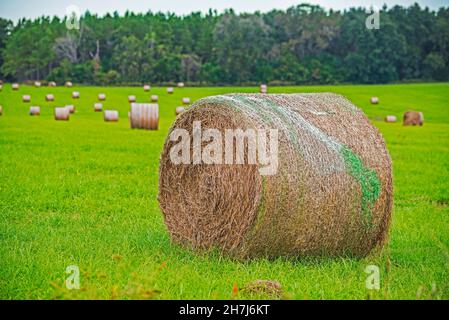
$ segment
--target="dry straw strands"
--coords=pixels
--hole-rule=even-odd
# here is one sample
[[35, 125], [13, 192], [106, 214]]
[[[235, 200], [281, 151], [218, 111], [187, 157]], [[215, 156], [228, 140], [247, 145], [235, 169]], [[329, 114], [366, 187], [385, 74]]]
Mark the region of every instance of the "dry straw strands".
[[119, 112], [115, 110], [105, 110], [104, 113], [104, 121], [109, 122], [117, 122], [119, 119]]
[[[382, 245], [387, 236], [391, 218], [392, 200], [392, 174], [391, 161], [382, 136], [361, 111], [341, 95], [326, 93], [313, 94], [284, 94], [278, 95], [238, 94], [209, 97], [199, 101], [178, 117], [170, 130], [169, 135], [176, 129], [183, 128], [190, 134], [190, 150], [193, 154], [193, 121], [201, 121], [201, 129], [211, 128], [219, 130], [223, 138], [226, 129], [278, 130], [278, 160], [277, 173], [273, 175], [261, 175], [260, 170], [266, 165], [250, 164], [233, 165], [223, 164], [174, 164], [170, 158], [171, 149], [180, 142], [167, 138], [160, 162], [158, 199], [171, 237], [174, 242], [199, 250], [217, 248], [225, 254], [240, 258], [291, 256], [366, 256], [374, 247]], [[207, 147], [209, 141], [202, 140], [201, 144]], [[246, 149], [244, 160], [249, 158]]]
[[131, 110], [129, 114], [131, 128], [136, 129], [134, 128], [141, 129], [154, 130], [158, 130], [159, 118], [159, 111], [158, 113], [159, 108], [158, 104], [143, 104], [133, 103], [131, 106]]
[[68, 121], [70, 116], [70, 111], [68, 108], [64, 107], [56, 107], [54, 110], [54, 114], [55, 120], [59, 120]]
[[182, 98], [182, 103], [185, 105], [189, 105], [191, 102], [190, 98], [186, 97]]
[[38, 106], [32, 106], [31, 108], [30, 106], [29, 114], [32, 116], [39, 116], [40, 114], [40, 107]]
[[101, 112], [103, 108], [103, 107], [102, 103], [95, 103], [94, 106], [94, 111], [97, 112]]
[[30, 102], [31, 100], [31, 99], [30, 95], [23, 95], [22, 97], [22, 101], [26, 103]]
[[79, 99], [80, 97], [80, 93], [76, 91], [72, 92], [72, 98], [75, 99]]
[[422, 112], [410, 111], [406, 112], [405, 111], [403, 118], [403, 124], [404, 126], [408, 126], [410, 125], [415, 126], [417, 125], [422, 126], [424, 122], [424, 117]]
[[20, 86], [18, 83], [13, 83], [12, 86], [12, 90], [19, 90]]
[[370, 101], [372, 105], [373, 104], [378, 104], [379, 102], [379, 98], [377, 97], [371, 97]]
[[267, 94], [268, 90], [268, 88], [266, 84], [262, 84], [261, 86], [260, 84], [260, 93], [265, 94]]
[[64, 107], [68, 109], [70, 113], [75, 113], [75, 106], [73, 105], [67, 105]]
[[177, 106], [175, 111], [176, 115], [178, 115], [184, 112], [185, 111], [185, 107], [179, 106], [178, 108]]
[[53, 101], [54, 101], [54, 95], [52, 94], [47, 94], [46, 97], [46, 101], [50, 102]]
[[143, 89], [144, 89], [145, 92], [147, 92], [151, 90], [151, 86], [149, 85], [144, 85]]
[[73, 87], [73, 83], [69, 81], [68, 80], [65, 84], [66, 87]]
[[184, 82], [179, 82], [177, 85], [178, 88], [184, 88], [185, 86]]
[[158, 95], [152, 95], [151, 98], [151, 102], [158, 102]]
[[389, 115], [385, 117], [385, 122], [390, 123], [398, 122], [397, 121], [397, 117], [393, 115]]
[[134, 95], [130, 95], [129, 97], [128, 95], [128, 102], [131, 103], [136, 102], [136, 97]]
[[172, 87], [168, 87], [167, 90], [168, 95], [169, 94], [173, 94], [174, 92], [174, 88]]
[[98, 94], [98, 100], [101, 101], [105, 101], [106, 99], [106, 94], [102, 93]]

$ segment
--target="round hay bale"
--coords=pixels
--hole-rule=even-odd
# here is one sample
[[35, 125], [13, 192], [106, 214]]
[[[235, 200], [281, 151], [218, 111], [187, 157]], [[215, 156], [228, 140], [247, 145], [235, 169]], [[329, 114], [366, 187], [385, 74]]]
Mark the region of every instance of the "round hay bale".
[[266, 84], [261, 84], [260, 87], [260, 93], [265, 94], [269, 93], [268, 92], [268, 88]]
[[52, 81], [51, 80], [48, 84], [49, 87], [56, 87], [57, 86], [56, 82]]
[[393, 115], [389, 115], [385, 117], [385, 122], [389, 123], [393, 123], [397, 122], [397, 117]]
[[68, 109], [70, 113], [75, 113], [75, 106], [73, 105], [67, 105], [64, 107]]
[[379, 102], [379, 98], [377, 97], [371, 97], [370, 101], [372, 105], [373, 104], [378, 104]]
[[73, 87], [73, 83], [69, 81], [68, 80], [65, 84], [66, 87]]
[[25, 103], [29, 103], [31, 100], [31, 99], [30, 95], [23, 95], [22, 97], [22, 101]]
[[185, 86], [184, 82], [179, 82], [177, 85], [178, 88], [184, 88]]
[[95, 103], [94, 106], [94, 111], [97, 112], [101, 112], [103, 110], [103, 106], [102, 103]]
[[29, 112], [30, 116], [39, 116], [40, 114], [40, 107], [38, 106], [31, 106]]
[[68, 108], [64, 107], [56, 107], [54, 110], [54, 114], [55, 120], [57, 120], [68, 121], [70, 116], [70, 111]]
[[149, 85], [144, 85], [143, 89], [144, 89], [145, 92], [147, 92], [151, 90], [151, 86]]
[[35, 87], [37, 88], [41, 87], [41, 82], [39, 81], [35, 81], [34, 84]]
[[101, 92], [98, 96], [98, 100], [101, 101], [105, 101], [106, 99], [106, 94], [102, 93]]
[[167, 90], [168, 95], [169, 94], [173, 94], [174, 92], [174, 88], [172, 87], [168, 87]]
[[104, 121], [109, 122], [117, 122], [119, 119], [119, 112], [115, 110], [105, 110], [104, 113]]
[[191, 102], [190, 98], [186, 97], [182, 98], [182, 103], [185, 105], [189, 105]]
[[152, 95], [151, 98], [151, 102], [158, 102], [158, 95]]
[[131, 110], [129, 114], [131, 128], [136, 129], [158, 130], [159, 119], [159, 115], [158, 111], [159, 107], [158, 104], [145, 104], [133, 103], [131, 106]]
[[54, 95], [52, 94], [47, 94], [46, 97], [46, 101], [49, 102], [54, 101]]
[[79, 99], [80, 97], [80, 93], [76, 91], [72, 92], [72, 98], [75, 99]]
[[[170, 130], [160, 161], [158, 200], [173, 242], [198, 250], [217, 248], [227, 255], [245, 259], [258, 257], [301, 256], [365, 256], [375, 247], [382, 245], [387, 237], [392, 207], [392, 169], [390, 157], [382, 137], [359, 108], [340, 95], [326, 93], [273, 95], [239, 94], [209, 97], [199, 101], [178, 117]], [[250, 162], [251, 155], [248, 151], [249, 139], [235, 139], [227, 146], [225, 137], [230, 128], [230, 137], [235, 137], [237, 129], [260, 136], [256, 145], [269, 146], [257, 153], [257, 162]], [[202, 131], [208, 128], [217, 130], [204, 138]], [[234, 155], [239, 144], [244, 153]], [[183, 129], [185, 136], [175, 129]], [[177, 164], [181, 155], [184, 160]], [[197, 138], [192, 138], [194, 131]]]
[[422, 126], [424, 122], [424, 117], [422, 112], [410, 111], [406, 112], [405, 111], [403, 118], [403, 124], [404, 126], [408, 126], [410, 125], [415, 126], [417, 125]]
[[0, 116], [3, 115], [3, 108], [4, 107], [0, 106]]
[[175, 111], [176, 115], [178, 115], [184, 112], [185, 111], [185, 107], [181, 106], [178, 107], [177, 106]]
[[13, 83], [12, 86], [12, 90], [19, 90], [20, 86], [18, 83]]
[[134, 95], [130, 95], [129, 97], [128, 95], [128, 102], [131, 103], [136, 102], [136, 97]]
[[0, 91], [2, 91], [3, 87], [3, 85], [0, 85]]

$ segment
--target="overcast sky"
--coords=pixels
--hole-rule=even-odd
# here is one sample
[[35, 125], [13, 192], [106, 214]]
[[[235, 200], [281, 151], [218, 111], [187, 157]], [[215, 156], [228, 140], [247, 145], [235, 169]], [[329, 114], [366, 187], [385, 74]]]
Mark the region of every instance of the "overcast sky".
[[314, 4], [318, 4], [326, 8], [341, 9], [357, 6], [367, 7], [371, 6], [380, 7], [385, 3], [390, 7], [395, 4], [408, 5], [417, 2], [422, 6], [427, 6], [433, 9], [437, 9], [442, 6], [449, 6], [449, 0], [350, 0], [245, 0], [130, 0], [31, 0], [0, 0], [0, 17], [7, 18], [16, 21], [21, 17], [34, 18], [44, 15], [51, 16], [55, 15], [62, 16], [66, 15], [66, 10], [68, 6], [75, 5], [83, 12], [87, 10], [93, 13], [103, 14], [116, 11], [123, 13], [127, 10], [135, 12], [159, 11], [166, 12], [170, 11], [179, 14], [186, 14], [195, 11], [201, 11], [206, 12], [209, 8], [216, 9], [220, 12], [228, 8], [232, 8], [238, 12], [253, 12], [258, 10], [264, 12], [274, 9], [284, 9], [302, 2], [306, 2]]

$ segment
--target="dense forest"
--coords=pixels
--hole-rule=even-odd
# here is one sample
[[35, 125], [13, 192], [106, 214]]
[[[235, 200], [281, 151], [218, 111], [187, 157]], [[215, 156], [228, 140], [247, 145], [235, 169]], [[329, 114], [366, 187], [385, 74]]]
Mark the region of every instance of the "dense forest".
[[368, 29], [364, 24], [369, 14], [362, 8], [354, 8], [343, 11], [327, 11], [318, 6], [300, 5], [282, 11], [276, 10], [266, 13], [237, 14], [231, 10], [221, 14], [211, 10], [207, 13], [192, 13], [183, 17], [168, 13], [124, 14], [109, 14], [101, 17], [87, 12], [80, 18], [80, 29], [70, 30], [66, 27], [66, 18], [44, 17], [33, 20], [23, 19], [14, 24], [4, 19], [0, 19], [0, 77], [7, 81], [52, 80], [60, 83], [67, 80], [79, 83], [109, 85], [115, 84], [168, 83], [182, 80], [194, 85], [254, 84], [264, 82], [273, 84], [344, 83], [385, 83], [403, 81], [449, 81], [449, 7], [434, 11], [415, 5], [408, 7], [396, 6], [380, 10], [380, 29]]

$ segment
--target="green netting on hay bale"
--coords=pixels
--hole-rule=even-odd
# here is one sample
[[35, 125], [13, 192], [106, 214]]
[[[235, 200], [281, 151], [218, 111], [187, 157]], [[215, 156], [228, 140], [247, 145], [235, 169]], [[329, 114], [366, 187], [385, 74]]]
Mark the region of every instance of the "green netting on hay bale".
[[[178, 117], [170, 131], [181, 128], [185, 129], [192, 135], [194, 121], [201, 121], [202, 129], [215, 128], [224, 134], [226, 129], [278, 129], [278, 168], [275, 175], [261, 175], [259, 164], [173, 164], [170, 158], [170, 150], [177, 142], [167, 139], [161, 158], [159, 184], [159, 201], [171, 238], [177, 243], [196, 249], [204, 250], [217, 248], [226, 254], [240, 258], [291, 256], [344, 255], [364, 256], [377, 246], [383, 244], [387, 236], [391, 217], [392, 201], [392, 182], [391, 161], [383, 139], [377, 130], [360, 110], [342, 96], [328, 93], [313, 94], [265, 95], [251, 94], [235, 94], [210, 97], [200, 100]], [[211, 141], [202, 141], [204, 147]]]

